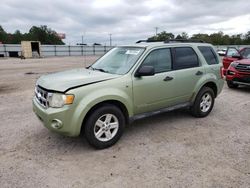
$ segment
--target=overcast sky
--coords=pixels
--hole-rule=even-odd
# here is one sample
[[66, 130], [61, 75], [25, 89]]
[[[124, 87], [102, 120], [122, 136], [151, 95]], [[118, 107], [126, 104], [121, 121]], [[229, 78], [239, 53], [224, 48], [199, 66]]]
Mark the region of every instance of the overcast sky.
[[31, 26], [36, 25], [36, 26], [45, 25], [60, 33], [66, 33], [66, 39], [63, 41], [67, 44], [75, 44], [81, 41], [81, 36], [84, 35], [84, 42], [91, 44], [95, 42], [105, 44], [109, 44], [109, 33], [112, 33], [113, 44], [122, 44], [134, 42], [140, 39], [145, 39], [155, 34], [155, 27], [159, 27], [158, 32], [165, 31], [174, 33], [175, 35], [185, 31], [190, 34], [199, 33], [211, 33], [221, 31], [227, 34], [245, 33], [250, 30], [250, 2], [247, 0], [1, 0], [0, 5], [0, 23], [7, 32], [13, 32], [18, 29], [22, 32], [28, 32]]

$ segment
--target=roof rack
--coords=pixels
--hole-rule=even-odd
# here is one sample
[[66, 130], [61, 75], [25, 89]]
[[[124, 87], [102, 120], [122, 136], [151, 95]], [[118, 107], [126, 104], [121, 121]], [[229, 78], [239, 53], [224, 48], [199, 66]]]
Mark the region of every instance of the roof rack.
[[139, 43], [146, 42], [144, 43], [157, 42], [172, 43], [205, 43], [205, 41], [198, 39], [170, 39], [166, 40], [140, 40], [135, 43]]
[[140, 40], [135, 43], [139, 43], [146, 42], [144, 43], [157, 42], [166, 42], [163, 40]]
[[147, 40], [139, 40], [135, 43], [138, 43], [147, 42]]
[[169, 40], [165, 40], [164, 43], [206, 43], [202, 40], [198, 39], [167, 39]]

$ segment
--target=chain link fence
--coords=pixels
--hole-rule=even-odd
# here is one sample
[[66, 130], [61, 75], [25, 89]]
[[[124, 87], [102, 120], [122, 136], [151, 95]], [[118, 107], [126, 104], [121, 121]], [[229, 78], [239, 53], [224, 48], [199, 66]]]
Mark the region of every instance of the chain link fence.
[[[41, 57], [48, 57], [69, 56], [92, 56], [90, 57], [96, 56], [100, 56], [104, 54], [108, 51], [114, 47], [112, 46], [106, 46], [96, 45], [92, 46], [76, 45], [41, 45]], [[21, 45], [19, 44], [0, 44], [0, 57], [20, 57], [22, 52]], [[219, 45], [214, 47], [218, 50], [220, 49], [224, 49], [230, 46], [230, 47], [235, 47], [239, 49], [245, 47], [250, 47], [250, 45], [229, 45], [229, 46], [223, 45]]]
[[[108, 51], [114, 47], [111, 46], [102, 46], [96, 45], [92, 46], [74, 45], [41, 45], [41, 57], [63, 56], [100, 56], [104, 54]], [[0, 44], [0, 57], [20, 57], [22, 52], [21, 45], [17, 44]]]

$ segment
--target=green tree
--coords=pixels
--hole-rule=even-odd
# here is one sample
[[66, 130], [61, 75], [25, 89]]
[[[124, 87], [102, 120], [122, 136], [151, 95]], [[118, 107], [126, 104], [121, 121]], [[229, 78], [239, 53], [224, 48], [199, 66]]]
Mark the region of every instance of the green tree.
[[6, 32], [5, 31], [0, 24], [0, 42], [5, 43], [7, 42], [7, 37], [8, 37]]
[[23, 34], [18, 30], [16, 30], [13, 34], [9, 33], [6, 33], [2, 27], [0, 25], [0, 41], [4, 43], [13, 44], [20, 44], [22, 40], [27, 40], [40, 41], [42, 45], [43, 44], [57, 44], [61, 45], [64, 44], [62, 40], [58, 37], [57, 33], [49, 28], [45, 25], [39, 27], [35, 26], [31, 27], [31, 28], [29, 31], [29, 33], [25, 33]]
[[228, 35], [224, 35], [223, 38], [223, 45], [230, 45], [230, 36]]
[[248, 31], [244, 36], [244, 44], [250, 44], [250, 31]]
[[235, 34], [237, 35], [232, 35], [231, 38], [231, 43], [229, 44], [235, 45], [239, 45], [243, 44], [243, 40], [242, 39], [243, 35], [241, 34]]
[[163, 41], [171, 39], [174, 39], [175, 35], [172, 33], [168, 33], [165, 31], [164, 31], [160, 33], [155, 36], [151, 37], [150, 36], [147, 40], [150, 42], [151, 41]]
[[[210, 34], [202, 33], [194, 34], [189, 38], [192, 39], [198, 39], [204, 41], [208, 43], [212, 43], [214, 45], [250, 45], [250, 31], [244, 34], [226, 35], [221, 31], [214, 33]], [[164, 31], [154, 36], [150, 37], [149, 36], [148, 41], [164, 41], [170, 39], [174, 39], [174, 34], [172, 33], [168, 33], [165, 31]], [[181, 32], [183, 33], [177, 35], [175, 39], [189, 39], [188, 33], [184, 32]]]
[[22, 33], [18, 30], [16, 30], [12, 36], [12, 41], [11, 39], [10, 43], [15, 44], [20, 44], [22, 40]]
[[223, 39], [224, 41], [223, 36], [224, 36], [223, 32], [219, 31], [221, 32], [211, 34], [209, 37], [212, 44], [217, 45], [223, 45], [224, 44]]
[[60, 44], [58, 45], [64, 44], [61, 39], [57, 36], [57, 33], [49, 28], [45, 25], [39, 27], [35, 26], [32, 27], [29, 32], [30, 36], [29, 36], [31, 40], [37, 40], [41, 42], [43, 44]]
[[212, 43], [211, 42], [210, 38], [208, 34], [204, 34], [201, 33], [197, 34], [193, 34], [191, 38], [192, 39], [198, 39], [204, 41], [208, 43]]
[[188, 39], [189, 38], [187, 33], [186, 32], [182, 32], [182, 33], [177, 35], [175, 39]]

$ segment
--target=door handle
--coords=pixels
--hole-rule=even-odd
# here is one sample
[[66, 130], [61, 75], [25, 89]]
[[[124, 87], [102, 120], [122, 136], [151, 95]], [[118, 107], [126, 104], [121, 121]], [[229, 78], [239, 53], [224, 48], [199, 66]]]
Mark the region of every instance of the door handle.
[[164, 81], [168, 81], [173, 80], [173, 77], [167, 76], [162, 80]]
[[200, 76], [198, 75], [203, 75], [203, 72], [201, 71], [197, 71], [195, 75]]

